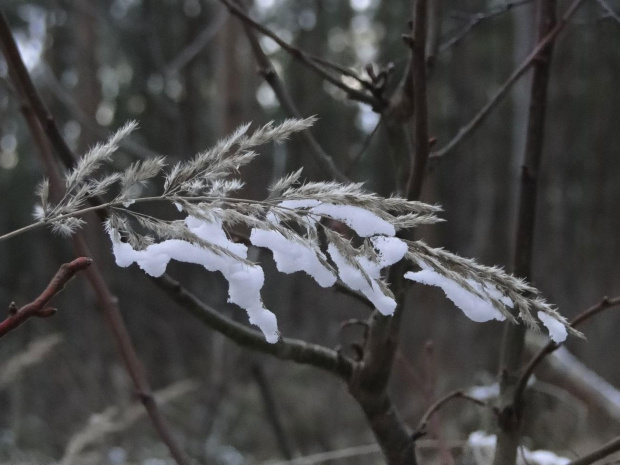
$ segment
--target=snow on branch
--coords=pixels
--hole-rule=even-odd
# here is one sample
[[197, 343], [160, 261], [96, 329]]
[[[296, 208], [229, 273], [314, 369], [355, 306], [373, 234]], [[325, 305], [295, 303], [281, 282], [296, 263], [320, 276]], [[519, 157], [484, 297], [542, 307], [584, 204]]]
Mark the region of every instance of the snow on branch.
[[[248, 123], [211, 148], [186, 161], [167, 167], [163, 157], [137, 162], [122, 172], [115, 172], [96, 178], [95, 174], [117, 149], [120, 140], [137, 127], [136, 123], [128, 123], [107, 142], [96, 146], [84, 156], [75, 169], [67, 174], [67, 194], [58, 204], [51, 204], [48, 197], [49, 185], [44, 181], [36, 191], [41, 201], [35, 210], [36, 224], [21, 229], [27, 230], [40, 225], [50, 225], [57, 232], [69, 234], [82, 226], [81, 213], [98, 208], [108, 208], [111, 213], [106, 225], [117, 264], [123, 268], [135, 263], [151, 276], [162, 276], [171, 260], [197, 264], [209, 271], [219, 271], [228, 281], [229, 301], [246, 310], [250, 322], [261, 329], [267, 341], [274, 343], [279, 339], [276, 316], [264, 306], [261, 295], [265, 275], [260, 265], [248, 261], [248, 247], [230, 239], [233, 226], [239, 226], [248, 231], [251, 245], [270, 249], [278, 270], [284, 273], [305, 272], [323, 287], [331, 287], [338, 280], [363, 295], [384, 315], [393, 314], [397, 304], [385, 278], [384, 269], [405, 259], [416, 267], [403, 275], [406, 279], [438, 287], [473, 321], [508, 320], [515, 322], [519, 319], [534, 329], [542, 322], [555, 342], [562, 342], [571, 333], [579, 335], [556, 310], [542, 299], [535, 288], [498, 268], [482, 266], [473, 261], [427, 245], [421, 241], [406, 241], [397, 237], [398, 231], [443, 221], [435, 215], [441, 211], [440, 207], [396, 197], [382, 197], [365, 190], [362, 184], [342, 184], [334, 182], [303, 182], [301, 169], [272, 184], [265, 200], [244, 199], [233, 196], [244, 184], [236, 176], [241, 168], [256, 157], [255, 147], [270, 142], [279, 142], [313, 124], [315, 117], [302, 120], [291, 119], [279, 124], [270, 123], [251, 132]], [[167, 221], [135, 211], [134, 204], [164, 202], [176, 206], [182, 218]], [[164, 180], [161, 195], [142, 197], [143, 187], [163, 173]], [[90, 196], [111, 195], [108, 203], [95, 207], [85, 207]], [[1, 237], [11, 237], [15, 232]]]

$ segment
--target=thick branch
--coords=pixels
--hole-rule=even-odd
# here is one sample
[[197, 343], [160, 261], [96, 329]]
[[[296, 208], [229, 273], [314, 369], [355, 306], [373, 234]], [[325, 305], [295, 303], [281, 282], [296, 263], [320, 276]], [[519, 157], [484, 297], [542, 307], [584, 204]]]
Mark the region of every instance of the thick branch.
[[443, 147], [431, 154], [431, 158], [436, 158], [441, 157], [449, 153], [453, 150], [471, 135], [473, 131], [480, 126], [508, 93], [512, 87], [529, 69], [533, 65], [541, 60], [545, 59], [542, 52], [548, 48], [555, 40], [557, 36], [563, 29], [584, 0], [574, 0], [560, 21], [540, 40], [535, 48], [499, 89], [484, 107], [473, 117], [471, 121], [461, 128], [458, 132], [456, 136]]
[[228, 318], [203, 302], [173, 279], [165, 275], [159, 278], [152, 278], [162, 290], [166, 292], [169, 297], [207, 326], [220, 333], [239, 345], [252, 350], [274, 356], [283, 360], [288, 360], [322, 369], [337, 375], [346, 380], [351, 376], [353, 369], [353, 361], [334, 350], [321, 346], [290, 338], [282, 338], [275, 344], [268, 343], [265, 339], [263, 334]]
[[71, 262], [63, 264], [52, 279], [45, 290], [33, 301], [17, 309], [13, 302], [9, 307], [9, 315], [4, 321], [0, 322], [0, 338], [16, 328], [32, 317], [46, 318], [55, 314], [56, 309], [52, 308], [46, 306], [53, 297], [63, 290], [65, 285], [72, 279], [75, 274], [87, 268], [92, 264], [92, 259], [85, 257], [79, 257]]

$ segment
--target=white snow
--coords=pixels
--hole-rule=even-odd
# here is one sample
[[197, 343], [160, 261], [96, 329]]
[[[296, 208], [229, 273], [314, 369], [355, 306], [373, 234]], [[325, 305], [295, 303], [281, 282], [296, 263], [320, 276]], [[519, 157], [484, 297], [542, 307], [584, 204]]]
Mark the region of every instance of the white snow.
[[468, 446], [481, 447], [490, 447], [495, 448], [497, 440], [496, 435], [489, 435], [482, 431], [474, 431], [469, 435], [467, 442]]
[[[322, 203], [318, 200], [314, 199], [299, 199], [297, 200], [285, 200], [279, 203], [277, 207], [281, 207], [284, 209], [300, 209], [314, 207]], [[279, 224], [280, 222], [276, 214], [272, 211], [267, 214], [266, 219], [270, 222], [274, 224]], [[307, 218], [309, 226], [313, 226], [320, 218], [314, 215], [308, 215]]]
[[368, 237], [378, 235], [395, 236], [395, 230], [394, 226], [370, 211], [360, 207], [348, 205], [339, 205], [328, 203], [323, 203], [310, 209], [311, 212], [327, 216], [333, 219], [341, 221], [351, 228], [361, 237]]
[[[497, 440], [496, 435], [491, 435], [481, 431], [476, 431], [471, 433], [467, 441], [465, 452], [467, 458], [480, 465], [491, 465], [495, 452]], [[520, 452], [517, 457], [517, 465], [565, 465], [569, 463], [570, 459], [559, 456], [551, 451], [541, 450], [531, 451], [525, 447], [521, 447]]]
[[554, 317], [543, 312], [539, 311], [537, 315], [540, 320], [544, 325], [548, 329], [550, 338], [556, 343], [564, 342], [568, 335], [568, 332], [564, 324]]
[[[481, 298], [461, 286], [456, 282], [439, 274], [433, 270], [422, 260], [417, 263], [422, 267], [422, 271], [405, 273], [404, 278], [424, 284], [440, 287], [448, 298], [458, 307], [462, 310], [465, 315], [473, 321], [478, 322], [485, 322], [491, 320], [505, 321], [505, 316], [493, 306], [491, 302]], [[468, 284], [478, 291], [492, 296], [497, 298], [509, 307], [513, 307], [513, 302], [508, 298], [504, 296], [490, 283], [483, 287], [481, 284], [472, 280], [467, 280]]]
[[358, 259], [359, 265], [366, 273], [370, 280], [366, 279], [360, 270], [349, 263], [334, 244], [328, 244], [328, 251], [332, 259], [337, 266], [340, 279], [351, 289], [359, 291], [370, 300], [377, 309], [384, 315], [389, 315], [393, 313], [396, 307], [396, 301], [383, 293], [377, 281], [380, 277], [381, 269], [402, 259], [407, 250], [407, 245], [399, 239], [390, 237], [372, 237], [371, 241], [377, 250], [379, 263], [364, 257]]
[[467, 390], [467, 395], [472, 397], [481, 401], [486, 401], [498, 397], [500, 392], [499, 384], [498, 382], [487, 385], [475, 386]]
[[395, 237], [377, 236], [370, 239], [378, 255], [380, 268], [384, 268], [400, 261], [406, 253], [408, 249], [407, 243]]
[[270, 249], [273, 253], [274, 260], [276, 264], [278, 271], [288, 274], [299, 271], [304, 271], [313, 278], [321, 287], [329, 287], [335, 284], [336, 280], [336, 276], [325, 266], [321, 262], [317, 256], [317, 252], [311, 248], [306, 246], [302, 243], [290, 240], [278, 231], [269, 230], [265, 230], [254, 228], [251, 233], [250, 237], [250, 241], [253, 245]]
[[[176, 239], [165, 240], [159, 243], [150, 245], [143, 250], [136, 250], [128, 243], [121, 242], [112, 230], [110, 232], [114, 255], [118, 266], [127, 267], [135, 262], [149, 275], [157, 277], [164, 273], [168, 264], [172, 259], [184, 262], [198, 264], [210, 271], [220, 271], [229, 282], [229, 301], [245, 309], [250, 317], [250, 322], [258, 326], [264, 334], [267, 341], [271, 343], [278, 342], [279, 336], [275, 315], [264, 307], [259, 293], [265, 281], [261, 266], [245, 264], [234, 257], [216, 253], [194, 244]], [[247, 259], [247, 249], [245, 245], [231, 242], [227, 237], [219, 219], [209, 223], [190, 216], [185, 219], [188, 229], [202, 239], [227, 250], [241, 259]]]

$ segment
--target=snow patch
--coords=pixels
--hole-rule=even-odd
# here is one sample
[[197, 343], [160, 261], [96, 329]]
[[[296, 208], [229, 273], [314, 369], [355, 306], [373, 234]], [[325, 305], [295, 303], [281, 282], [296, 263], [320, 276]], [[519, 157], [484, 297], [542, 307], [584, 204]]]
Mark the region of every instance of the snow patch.
[[327, 216], [334, 219], [341, 221], [351, 228], [361, 237], [368, 237], [378, 235], [394, 236], [396, 232], [394, 226], [374, 213], [361, 207], [349, 205], [339, 205], [327, 203], [323, 203], [310, 209], [311, 212]]
[[[434, 271], [425, 262], [419, 261], [422, 271], [405, 273], [404, 278], [424, 284], [440, 287], [444, 292], [447, 298], [451, 300], [455, 305], [461, 309], [466, 316], [475, 322], [485, 322], [491, 320], [505, 321], [505, 316], [488, 301], [469, 291], [461, 286], [455, 281], [445, 277]], [[509, 307], [513, 308], [513, 303], [508, 297], [504, 296], [491, 284], [483, 285], [472, 280], [467, 280], [468, 284], [481, 293], [485, 293], [499, 300]]]
[[148, 274], [155, 277], [161, 276], [172, 259], [179, 261], [201, 265], [209, 271], [220, 271], [229, 283], [229, 301], [245, 309], [248, 313], [250, 322], [260, 328], [268, 342], [277, 343], [279, 336], [275, 315], [264, 307], [260, 294], [264, 281], [264, 274], [261, 266], [244, 263], [238, 260], [247, 258], [247, 249], [245, 245], [232, 242], [228, 239], [220, 221], [216, 219], [211, 223], [189, 216], [185, 221], [189, 230], [202, 239], [227, 250], [234, 256], [219, 254], [183, 240], [171, 239], [150, 245], [142, 250], [136, 250], [128, 243], [121, 242], [113, 231], [109, 232], [117, 265], [123, 267], [127, 267], [135, 263]]
[[556, 343], [564, 342], [568, 335], [568, 332], [564, 324], [554, 317], [543, 312], [539, 311], [537, 315], [540, 320], [548, 330], [550, 338]]
[[250, 241], [253, 245], [270, 249], [273, 253], [274, 260], [276, 264], [278, 271], [288, 274], [299, 271], [304, 271], [313, 278], [321, 287], [329, 287], [335, 284], [336, 280], [336, 276], [319, 259], [316, 251], [302, 243], [291, 240], [278, 231], [258, 229], [254, 228], [251, 233], [250, 237]]
[[368, 280], [359, 269], [354, 266], [343, 256], [335, 245], [329, 244], [328, 251], [332, 259], [337, 266], [340, 279], [350, 288], [360, 292], [369, 299], [380, 312], [385, 315], [391, 315], [397, 306], [394, 299], [384, 294], [377, 281], [380, 277], [381, 270], [401, 260], [407, 251], [407, 244], [397, 238], [389, 237], [372, 237], [371, 241], [376, 249], [378, 256], [378, 263], [366, 257], [362, 257], [357, 260], [360, 266], [371, 280]]
[[[481, 465], [491, 465], [495, 454], [497, 439], [495, 435], [490, 435], [480, 431], [476, 431], [471, 433], [467, 441], [464, 454], [467, 461]], [[567, 465], [571, 459], [559, 456], [551, 451], [541, 450], [532, 451], [522, 446], [517, 457], [517, 465]]]

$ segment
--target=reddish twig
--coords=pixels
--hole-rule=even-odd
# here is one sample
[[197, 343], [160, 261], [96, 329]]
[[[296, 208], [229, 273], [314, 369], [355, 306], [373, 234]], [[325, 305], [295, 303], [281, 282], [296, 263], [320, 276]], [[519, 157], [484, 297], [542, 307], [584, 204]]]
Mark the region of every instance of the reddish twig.
[[437, 158], [446, 155], [459, 145], [476, 129], [483, 123], [492, 111], [508, 93], [512, 87], [530, 68], [536, 61], [541, 53], [554, 41], [557, 36], [564, 28], [570, 19], [584, 0], [574, 0], [560, 21], [558, 21], [554, 28], [547, 33], [528, 56], [499, 89], [482, 109], [473, 117], [471, 121], [461, 128], [458, 132], [456, 136], [443, 147], [431, 154], [431, 158]]
[[[4, 15], [0, 13], [0, 43], [6, 59], [11, 78], [22, 100], [22, 110], [38, 147], [49, 178], [53, 195], [61, 196], [64, 188], [51, 151], [43, 132], [42, 127], [52, 128], [51, 132], [44, 131], [50, 142], [54, 145], [64, 164], [70, 166], [74, 164], [75, 157], [58, 131], [61, 142], [51, 137], [58, 130], [56, 124], [35, 88], [22, 60]], [[99, 269], [95, 266], [88, 270], [87, 277], [102, 305], [104, 315], [108, 322], [126, 369], [135, 386], [139, 398], [146, 410], [156, 431], [178, 465], [186, 465], [188, 462], [164, 421], [158, 409], [143, 371], [141, 364], [119, 310], [116, 297], [112, 295]], [[76, 249], [80, 255], [91, 255], [82, 233], [75, 236]], [[107, 214], [103, 209], [101, 214], [103, 219]], [[94, 200], [101, 203], [100, 199]]]
[[93, 261], [89, 258], [85, 257], [80, 257], [70, 262], [62, 265], [51, 280], [45, 290], [33, 301], [19, 308], [16, 307], [15, 303], [11, 303], [9, 307], [9, 315], [4, 321], [0, 322], [0, 338], [16, 328], [32, 317], [45, 318], [52, 316], [56, 313], [56, 309], [46, 306], [52, 298], [63, 290], [65, 285], [72, 279], [75, 274], [89, 267]]
[[[514, 404], [518, 403], [521, 399], [524, 391], [531, 376], [535, 370], [546, 356], [552, 353], [563, 345], [563, 343], [557, 343], [550, 341], [547, 345], [542, 348], [529, 362], [524, 369], [519, 379], [514, 395]], [[591, 318], [597, 315], [604, 310], [616, 306], [620, 306], [620, 296], [609, 299], [605, 297], [598, 303], [587, 309], [578, 315], [570, 322], [570, 326], [574, 328]]]

